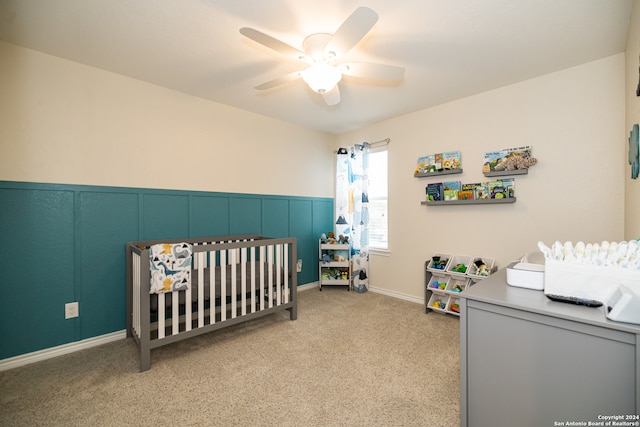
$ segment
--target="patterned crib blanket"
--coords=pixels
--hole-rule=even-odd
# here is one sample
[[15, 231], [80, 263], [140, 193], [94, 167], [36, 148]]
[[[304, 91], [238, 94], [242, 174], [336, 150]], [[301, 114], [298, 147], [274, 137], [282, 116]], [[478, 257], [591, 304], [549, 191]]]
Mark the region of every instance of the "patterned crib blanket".
[[152, 245], [149, 250], [151, 263], [150, 294], [184, 290], [189, 289], [191, 284], [192, 245], [187, 243], [178, 243], [176, 244], [160, 244]]

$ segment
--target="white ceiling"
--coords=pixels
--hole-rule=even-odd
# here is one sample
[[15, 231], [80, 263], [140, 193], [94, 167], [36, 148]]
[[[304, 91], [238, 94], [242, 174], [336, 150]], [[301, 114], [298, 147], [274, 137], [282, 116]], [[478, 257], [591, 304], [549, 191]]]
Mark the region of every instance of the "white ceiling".
[[[612, 55], [624, 51], [633, 0], [255, 0], [0, 0], [0, 39], [15, 44], [249, 111], [280, 119], [324, 132], [341, 133], [382, 120], [415, 111]], [[244, 37], [239, 32], [240, 27], [252, 27], [300, 49], [306, 35], [318, 32], [333, 33], [358, 6], [367, 6], [379, 13], [379, 20], [371, 32], [344, 59], [390, 64], [407, 68], [403, 81], [393, 85], [370, 84], [345, 77], [340, 84], [342, 103], [331, 108], [300, 80], [265, 92], [255, 91], [254, 86], [305, 67]]]

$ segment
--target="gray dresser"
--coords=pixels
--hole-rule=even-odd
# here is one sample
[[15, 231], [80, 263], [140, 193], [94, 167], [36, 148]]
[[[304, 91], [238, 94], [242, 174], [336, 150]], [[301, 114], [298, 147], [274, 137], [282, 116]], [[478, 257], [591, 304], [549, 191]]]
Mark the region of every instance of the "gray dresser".
[[460, 323], [461, 427], [527, 426], [536, 427], [578, 425], [607, 425], [605, 417], [618, 416], [617, 422], [624, 421], [639, 425], [637, 415], [640, 411], [639, 377], [640, 371], [640, 326], [610, 321], [605, 316], [605, 307], [593, 308], [551, 301], [540, 291], [507, 286], [505, 269], [460, 293]]

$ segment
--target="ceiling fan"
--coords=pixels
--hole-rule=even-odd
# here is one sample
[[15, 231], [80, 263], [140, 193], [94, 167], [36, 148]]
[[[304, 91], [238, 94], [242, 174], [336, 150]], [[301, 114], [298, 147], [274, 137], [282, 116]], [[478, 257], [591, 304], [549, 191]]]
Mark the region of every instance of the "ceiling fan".
[[308, 64], [306, 69], [285, 75], [258, 85], [254, 89], [261, 90], [270, 89], [301, 78], [307, 83], [312, 90], [322, 95], [326, 104], [331, 106], [340, 103], [341, 98], [338, 84], [343, 75], [362, 78], [391, 81], [403, 79], [405, 68], [390, 65], [359, 62], [341, 62], [342, 57], [360, 42], [373, 27], [378, 19], [377, 13], [368, 7], [358, 7], [333, 34], [323, 33], [311, 34], [304, 39], [301, 50], [252, 28], [243, 27], [239, 30], [241, 34], [275, 51]]

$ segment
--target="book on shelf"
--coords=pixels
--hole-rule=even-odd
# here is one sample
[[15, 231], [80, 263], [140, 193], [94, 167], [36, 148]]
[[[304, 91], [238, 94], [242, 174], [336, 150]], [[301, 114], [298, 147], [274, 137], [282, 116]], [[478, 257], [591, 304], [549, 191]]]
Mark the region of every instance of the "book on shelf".
[[461, 189], [461, 185], [460, 181], [448, 181], [443, 183], [443, 197], [445, 201], [454, 200], [458, 200], [458, 193]]
[[[502, 180], [493, 180], [495, 181], [491, 181], [487, 182], [488, 192], [489, 198], [491, 199], [500, 198], [504, 198], [504, 190], [502, 186]], [[495, 196], [498, 195], [498, 197]]]
[[[520, 146], [522, 147], [517, 147], [493, 151], [484, 153], [483, 173], [493, 172], [496, 171], [496, 167], [502, 163], [507, 161], [508, 158], [515, 155], [525, 157], [531, 157], [531, 146]], [[502, 168], [498, 168], [499, 171]]]
[[443, 192], [443, 196], [445, 201], [458, 200], [458, 196], [459, 190], [454, 190], [448, 189], [450, 190], [444, 190]]
[[474, 189], [474, 199], [480, 200], [483, 199], [489, 199], [489, 189], [487, 183], [482, 182], [484, 183], [479, 183], [475, 184]]
[[505, 189], [505, 193], [507, 198], [514, 198], [515, 196], [515, 179], [513, 178], [510, 178], [506, 179], [502, 179], [502, 185]]
[[500, 199], [507, 198], [507, 194], [505, 188], [501, 186], [493, 186], [491, 190], [490, 195], [490, 199]]
[[447, 170], [459, 169], [461, 166], [461, 151], [451, 151], [449, 152], [439, 153], [418, 157], [417, 166], [413, 174], [426, 174], [434, 172], [441, 172]]
[[475, 197], [474, 190], [477, 184], [462, 184], [461, 189], [458, 193], [458, 200], [473, 200]]
[[445, 152], [441, 153], [441, 166], [443, 170], [448, 170], [457, 169], [461, 167], [461, 151], [452, 151], [450, 152]]
[[418, 164], [414, 174], [421, 174], [428, 173], [436, 171], [435, 164], [435, 154], [423, 156], [418, 158]]
[[459, 191], [461, 188], [461, 182], [459, 181], [449, 181], [441, 183], [443, 184], [443, 190], [454, 190]]
[[439, 201], [443, 200], [443, 187], [442, 183], [429, 183], [426, 187], [426, 201], [428, 202], [435, 201]]

